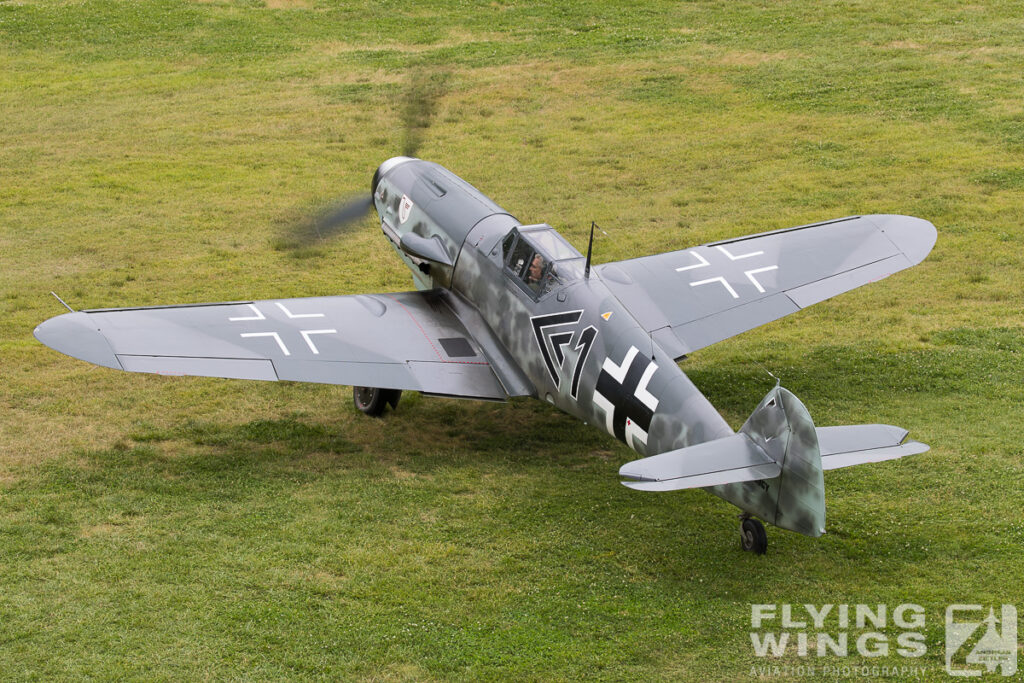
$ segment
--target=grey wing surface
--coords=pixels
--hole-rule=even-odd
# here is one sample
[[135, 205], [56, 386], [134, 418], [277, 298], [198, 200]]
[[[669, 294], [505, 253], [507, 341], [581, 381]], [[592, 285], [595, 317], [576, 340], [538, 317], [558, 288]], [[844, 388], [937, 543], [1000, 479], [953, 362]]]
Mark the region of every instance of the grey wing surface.
[[930, 222], [909, 216], [887, 215], [857, 216], [716, 242], [689, 249], [596, 266], [594, 270], [658, 344], [676, 358], [794, 312], [835, 295], [885, 277], [923, 261], [936, 241], [936, 230]]
[[416, 390], [431, 394], [497, 400], [530, 392], [517, 368], [496, 344], [486, 327], [476, 324], [466, 306], [453, 305], [446, 296], [434, 291], [373, 295], [340, 296], [142, 308], [80, 311], [52, 318], [35, 329], [35, 338], [55, 350], [99, 365], [136, 372], [265, 380], [284, 380]]

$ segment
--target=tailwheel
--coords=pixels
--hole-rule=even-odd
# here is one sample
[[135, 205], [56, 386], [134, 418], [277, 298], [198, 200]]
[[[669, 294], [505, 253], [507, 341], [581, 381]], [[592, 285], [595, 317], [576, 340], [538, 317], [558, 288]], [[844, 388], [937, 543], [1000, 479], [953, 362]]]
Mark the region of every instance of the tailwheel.
[[402, 393], [402, 390], [353, 386], [353, 398], [356, 408], [365, 414], [374, 417], [381, 417], [387, 405], [391, 405], [392, 409], [396, 409]]
[[763, 525], [759, 520], [749, 517], [743, 517], [741, 524], [741, 546], [744, 551], [752, 552], [759, 555], [765, 554], [767, 547], [767, 537], [765, 529]]

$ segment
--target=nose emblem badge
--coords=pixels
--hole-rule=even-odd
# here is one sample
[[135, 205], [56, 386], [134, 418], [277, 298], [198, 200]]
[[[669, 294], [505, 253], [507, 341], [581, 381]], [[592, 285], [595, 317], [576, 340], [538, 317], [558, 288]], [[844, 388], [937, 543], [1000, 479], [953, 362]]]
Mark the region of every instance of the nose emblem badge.
[[399, 220], [400, 224], [404, 224], [408, 219], [411, 211], [414, 205], [411, 199], [407, 195], [403, 195], [402, 198], [399, 209]]

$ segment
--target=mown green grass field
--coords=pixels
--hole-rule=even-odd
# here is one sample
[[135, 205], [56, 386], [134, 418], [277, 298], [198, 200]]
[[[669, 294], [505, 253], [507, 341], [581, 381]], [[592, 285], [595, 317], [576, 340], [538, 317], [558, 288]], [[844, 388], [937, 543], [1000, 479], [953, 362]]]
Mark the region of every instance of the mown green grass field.
[[[944, 612], [949, 603], [1024, 604], [1024, 456], [1020, 431], [1024, 391], [1024, 249], [1024, 19], [1019, 2], [552, 3], [275, 0], [0, 1], [0, 676], [6, 678], [490, 680], [501, 679], [717, 680], [893, 677], [944, 681]], [[419, 153], [467, 179], [525, 222], [549, 222], [583, 249], [591, 219], [603, 226], [594, 262], [605, 262], [856, 213], [906, 213], [933, 221], [940, 238], [924, 264], [693, 355], [682, 367], [737, 428], [779, 375], [821, 425], [878, 422], [905, 426], [932, 450], [915, 458], [827, 473], [828, 534], [817, 540], [770, 528], [767, 556], [740, 552], [735, 508], [700, 491], [642, 495], [618, 485], [617, 468], [634, 456], [624, 446], [539, 402], [477, 403], [405, 395], [397, 412], [375, 422], [354, 411], [349, 388], [115, 373], [58, 355], [32, 339], [35, 325], [63, 311], [49, 291], [82, 308], [408, 290], [411, 278], [371, 222], [348, 238], [295, 252], [281, 243], [282, 228], [335, 198], [365, 190], [377, 164], [400, 151], [403, 93], [412, 73], [447, 73], [446, 89]], [[887, 621], [888, 656], [863, 656], [851, 643], [848, 657], [812, 654], [758, 658], [750, 642], [752, 603], [922, 605], [927, 654], [910, 660], [895, 652], [899, 627]]]

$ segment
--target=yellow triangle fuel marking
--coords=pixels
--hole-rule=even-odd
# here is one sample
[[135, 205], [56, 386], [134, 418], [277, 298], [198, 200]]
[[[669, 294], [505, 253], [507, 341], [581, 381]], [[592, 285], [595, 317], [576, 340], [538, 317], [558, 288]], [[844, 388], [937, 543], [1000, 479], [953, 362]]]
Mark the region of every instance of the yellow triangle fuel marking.
[[601, 314], [601, 317], [607, 321], [608, 320], [609, 320], [613, 312], [611, 311], [610, 311], [605, 313]]

